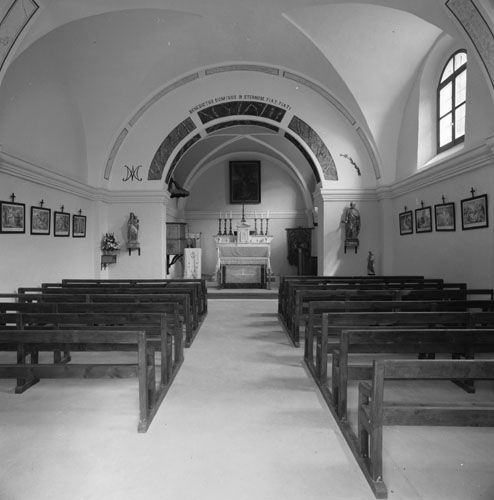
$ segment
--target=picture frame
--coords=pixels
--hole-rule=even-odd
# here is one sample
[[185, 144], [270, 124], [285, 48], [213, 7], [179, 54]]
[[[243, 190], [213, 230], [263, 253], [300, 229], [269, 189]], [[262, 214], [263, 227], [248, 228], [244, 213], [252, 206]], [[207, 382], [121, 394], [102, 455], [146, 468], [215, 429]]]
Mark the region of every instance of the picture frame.
[[86, 237], [86, 216], [73, 214], [72, 221], [72, 237], [77, 238], [82, 238]]
[[59, 237], [70, 237], [70, 214], [65, 212], [55, 211], [54, 214], [54, 222], [53, 224], [54, 236]]
[[461, 211], [462, 229], [464, 230], [482, 228], [488, 227], [488, 205], [487, 194], [475, 196], [467, 199], [461, 200]]
[[415, 229], [416, 233], [432, 232], [432, 209], [429, 205], [428, 207], [422, 207], [415, 210]]
[[435, 231], [456, 231], [456, 225], [455, 202], [448, 202], [450, 203], [445, 203], [434, 205], [435, 223]]
[[30, 235], [50, 235], [51, 215], [51, 209], [41, 207], [31, 206], [31, 214]]
[[4, 201], [0, 201], [0, 233], [5, 233], [20, 234], [25, 233], [25, 204]]
[[413, 213], [410, 209], [409, 211], [405, 211], [399, 214], [399, 221], [400, 235], [405, 235], [414, 233], [413, 232]]
[[229, 165], [230, 181], [230, 204], [261, 204], [261, 192], [260, 161], [256, 160], [251, 161], [230, 161]]

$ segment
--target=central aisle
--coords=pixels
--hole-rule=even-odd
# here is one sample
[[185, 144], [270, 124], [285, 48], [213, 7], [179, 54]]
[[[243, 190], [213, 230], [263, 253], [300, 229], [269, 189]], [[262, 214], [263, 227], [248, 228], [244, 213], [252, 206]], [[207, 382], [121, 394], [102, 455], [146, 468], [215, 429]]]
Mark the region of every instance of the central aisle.
[[303, 365], [303, 350], [292, 347], [277, 319], [277, 300], [210, 300], [208, 315], [191, 348], [186, 350], [184, 363], [148, 433], [149, 440], [158, 431], [163, 445], [163, 498], [214, 500], [281, 500], [374, 499], [373, 495], [332, 420], [328, 410]]

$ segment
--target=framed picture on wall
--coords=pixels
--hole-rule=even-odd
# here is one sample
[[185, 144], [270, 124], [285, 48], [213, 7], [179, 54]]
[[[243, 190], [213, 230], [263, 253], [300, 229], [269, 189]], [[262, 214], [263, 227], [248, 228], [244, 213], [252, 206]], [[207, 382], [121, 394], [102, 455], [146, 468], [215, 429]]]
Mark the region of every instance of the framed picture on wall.
[[461, 200], [461, 208], [462, 230], [488, 227], [488, 213], [487, 194], [485, 194], [480, 196], [472, 197], [468, 199]]
[[31, 206], [31, 227], [30, 231], [32, 235], [49, 235], [50, 233], [51, 213], [51, 209], [44, 208], [40, 207]]
[[414, 233], [413, 232], [413, 213], [410, 209], [410, 211], [405, 211], [399, 214], [399, 221], [400, 235], [405, 235]]
[[423, 207], [415, 210], [415, 221], [416, 233], [432, 232], [432, 211], [430, 206], [428, 207]]
[[74, 214], [72, 220], [72, 236], [82, 238], [86, 236], [86, 216], [78, 215]]
[[229, 165], [230, 171], [230, 204], [259, 204], [261, 201], [261, 188], [260, 165], [260, 161], [231, 161]]
[[25, 204], [1, 201], [0, 204], [0, 233], [25, 233]]
[[54, 236], [61, 237], [66, 237], [70, 236], [70, 214], [64, 212], [54, 211]]
[[455, 231], [456, 227], [455, 216], [455, 202], [448, 203], [438, 204], [434, 206], [435, 220], [435, 227], [436, 231]]

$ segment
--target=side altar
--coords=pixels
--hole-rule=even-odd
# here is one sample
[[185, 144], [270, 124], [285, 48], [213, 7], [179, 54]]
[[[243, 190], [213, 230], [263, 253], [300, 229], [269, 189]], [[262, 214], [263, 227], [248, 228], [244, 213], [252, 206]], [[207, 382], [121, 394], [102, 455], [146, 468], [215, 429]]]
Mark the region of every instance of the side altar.
[[225, 234], [214, 235], [217, 251], [217, 259], [216, 270], [218, 287], [223, 288], [269, 288], [270, 284], [271, 266], [270, 262], [271, 244], [273, 237], [267, 234], [267, 224], [266, 228], [266, 234], [262, 234], [262, 225], [260, 234], [256, 230], [252, 231], [250, 225], [243, 220], [237, 226], [236, 234], [231, 231], [227, 234], [225, 224]]

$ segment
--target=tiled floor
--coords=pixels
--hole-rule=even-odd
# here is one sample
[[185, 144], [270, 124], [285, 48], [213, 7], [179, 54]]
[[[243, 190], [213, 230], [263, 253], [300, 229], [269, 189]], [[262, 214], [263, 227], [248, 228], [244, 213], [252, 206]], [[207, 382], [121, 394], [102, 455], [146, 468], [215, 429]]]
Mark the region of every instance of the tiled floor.
[[[372, 500], [374, 496], [362, 475], [302, 362], [302, 350], [292, 347], [277, 319], [277, 300], [216, 299], [211, 293], [208, 315], [158, 413], [146, 434], [137, 434], [138, 384], [134, 379], [81, 381], [73, 380], [43, 381], [22, 395], [13, 394], [11, 381], [0, 381], [0, 500], [138, 500], [142, 499], [201, 500]], [[385, 478], [389, 488], [389, 498], [399, 500], [492, 500], [494, 496], [494, 432], [490, 429], [420, 428], [390, 428], [385, 431]]]

